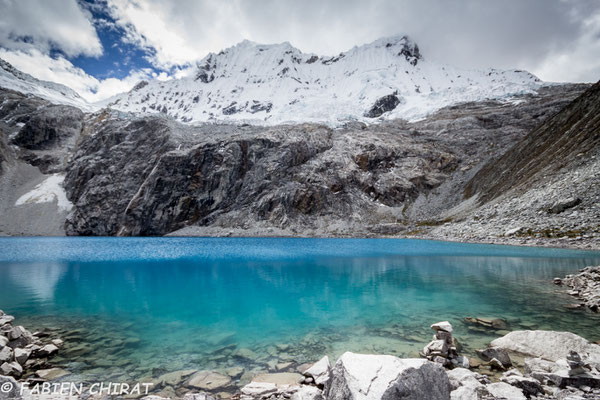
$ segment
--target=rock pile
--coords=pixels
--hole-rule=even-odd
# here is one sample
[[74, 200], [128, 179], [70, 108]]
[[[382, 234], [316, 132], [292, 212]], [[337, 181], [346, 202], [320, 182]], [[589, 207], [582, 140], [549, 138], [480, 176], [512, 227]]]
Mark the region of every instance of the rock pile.
[[430, 325], [435, 332], [433, 339], [430, 343], [425, 346], [421, 354], [421, 355], [429, 360], [440, 364], [446, 367], [458, 367], [469, 368], [469, 362], [466, 357], [458, 355], [457, 346], [457, 341], [452, 337], [453, 327], [447, 320]]
[[49, 368], [48, 359], [55, 355], [63, 345], [63, 341], [59, 339], [55, 339], [45, 343], [38, 336], [43, 336], [43, 333], [35, 333], [33, 334], [22, 326], [13, 326], [14, 317], [6, 314], [0, 309], [0, 375], [13, 377], [17, 379], [35, 374], [38, 379], [52, 380], [68, 374], [66, 371], [56, 368]]
[[600, 312], [600, 266], [590, 266], [580, 270], [580, 274], [571, 274], [562, 279], [560, 278], [554, 278], [554, 283], [558, 285], [563, 285], [572, 288], [568, 293], [580, 300], [579, 306], [586, 306], [596, 312]]
[[[582, 396], [579, 398], [600, 398], [600, 346], [589, 342], [580, 336], [567, 332], [541, 331], [516, 331], [491, 342], [492, 346], [503, 350], [520, 354], [526, 356], [524, 363], [524, 374], [511, 374], [505, 373], [502, 380], [514, 386], [520, 387], [529, 397], [535, 392], [541, 394], [540, 385], [544, 393], [560, 398], [567, 393]], [[588, 393], [592, 397], [585, 397]]]
[[315, 400], [332, 399], [330, 400], [399, 398], [406, 399], [450, 399], [450, 385], [444, 368], [437, 363], [421, 359], [403, 359], [388, 355], [369, 355], [346, 352], [338, 359], [333, 368], [329, 365], [329, 359], [324, 357], [304, 372], [304, 379], [299, 380], [289, 379], [283, 380], [276, 374], [266, 374], [259, 379], [255, 378], [247, 385], [242, 388], [240, 400], [270, 399]]

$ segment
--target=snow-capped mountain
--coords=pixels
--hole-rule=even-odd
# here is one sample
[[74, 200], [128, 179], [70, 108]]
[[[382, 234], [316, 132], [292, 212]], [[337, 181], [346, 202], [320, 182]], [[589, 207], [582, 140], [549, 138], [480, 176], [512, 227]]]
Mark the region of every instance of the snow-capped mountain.
[[47, 100], [53, 103], [71, 105], [87, 111], [96, 108], [85, 101], [78, 93], [64, 85], [52, 82], [40, 80], [20, 71], [4, 60], [0, 58], [0, 87], [17, 91], [26, 94], [30, 94]]
[[222, 121], [273, 124], [289, 122], [323, 122], [335, 125], [341, 122], [354, 119], [370, 121], [377, 117], [389, 119], [393, 118], [418, 119], [442, 107], [460, 102], [496, 98], [509, 98], [513, 95], [532, 92], [543, 83], [529, 72], [513, 70], [466, 70], [429, 62], [422, 56], [416, 43], [405, 36], [396, 36], [377, 40], [332, 57], [323, 57], [303, 53], [288, 43], [265, 45], [244, 41], [217, 54], [211, 53], [198, 63], [198, 69], [194, 76], [177, 80], [141, 82], [129, 92], [116, 96], [101, 104], [125, 111], [148, 113], [165, 113], [183, 122]]

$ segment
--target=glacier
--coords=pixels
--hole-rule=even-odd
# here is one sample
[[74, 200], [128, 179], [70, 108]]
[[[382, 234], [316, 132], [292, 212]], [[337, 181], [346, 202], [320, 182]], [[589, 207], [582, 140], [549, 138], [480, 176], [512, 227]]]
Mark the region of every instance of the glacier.
[[460, 103], [492, 99], [509, 102], [516, 96], [535, 92], [545, 83], [527, 71], [494, 69], [476, 70], [463, 69], [430, 61], [423, 57], [417, 44], [407, 36], [398, 35], [379, 39], [334, 56], [321, 56], [303, 52], [288, 43], [265, 45], [246, 40], [217, 54], [211, 53], [198, 62], [193, 76], [165, 81], [141, 81], [130, 91], [93, 104], [88, 103], [72, 90], [62, 85], [41, 81], [13, 69], [4, 60], [0, 66], [0, 86], [38, 96], [56, 103], [73, 105], [87, 111], [96, 111], [107, 107], [115, 110], [140, 114], [165, 114], [180, 122], [189, 123], [225, 123], [263, 125], [271, 125], [302, 123], [320, 123], [335, 127], [351, 121], [371, 123], [392, 119], [404, 119], [413, 123], [444, 107]]

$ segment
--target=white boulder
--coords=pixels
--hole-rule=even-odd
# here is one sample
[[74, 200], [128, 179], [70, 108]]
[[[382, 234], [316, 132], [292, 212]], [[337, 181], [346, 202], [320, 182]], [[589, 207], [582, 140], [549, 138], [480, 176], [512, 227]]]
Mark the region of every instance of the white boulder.
[[496, 382], [498, 383], [493, 383], [486, 386], [487, 391], [495, 398], [503, 399], [518, 400], [527, 400], [527, 398], [521, 390], [507, 383], [503, 382]]
[[326, 397], [330, 400], [373, 400], [402, 398], [407, 400], [414, 399], [450, 399], [450, 384], [444, 368], [440, 365], [423, 359], [402, 359], [387, 355], [365, 355], [346, 352], [337, 361], [332, 372], [332, 380]]
[[556, 362], [560, 359], [565, 359], [571, 350], [583, 355], [587, 354], [587, 362], [598, 365], [600, 365], [600, 345], [593, 344], [582, 337], [570, 332], [548, 331], [537, 330], [535, 331], [514, 331], [500, 338], [496, 339], [491, 342], [491, 346], [499, 347], [509, 351], [517, 352], [523, 354]]
[[312, 377], [314, 379], [314, 383], [319, 386], [323, 386], [327, 385], [331, 378], [331, 368], [328, 357], [325, 356], [304, 372], [304, 375]]
[[277, 393], [278, 389], [276, 384], [268, 382], [255, 382], [253, 381], [246, 385], [241, 389], [242, 394], [253, 397], [260, 397], [269, 395]]
[[292, 400], [322, 400], [324, 399], [322, 391], [316, 387], [312, 386], [302, 385], [292, 396]]
[[440, 330], [451, 333], [453, 332], [453, 328], [451, 324], [447, 321], [443, 321], [431, 325], [431, 329], [438, 331]]

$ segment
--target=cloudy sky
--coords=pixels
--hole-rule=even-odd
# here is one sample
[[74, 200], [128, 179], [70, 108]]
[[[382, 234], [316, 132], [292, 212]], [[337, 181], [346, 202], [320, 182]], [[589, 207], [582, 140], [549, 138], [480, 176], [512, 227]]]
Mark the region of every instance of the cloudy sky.
[[494, 1], [472, 0], [205, 0], [0, 0], [0, 57], [37, 78], [66, 84], [92, 102], [130, 89], [140, 79], [172, 79], [190, 74], [196, 62], [210, 52], [217, 52], [244, 39], [265, 43], [289, 42], [303, 51], [324, 55], [333, 55], [384, 36], [406, 33], [418, 43], [425, 59], [470, 68], [494, 67], [525, 69], [548, 81], [592, 82], [600, 79], [600, 0], [512, 0]]

